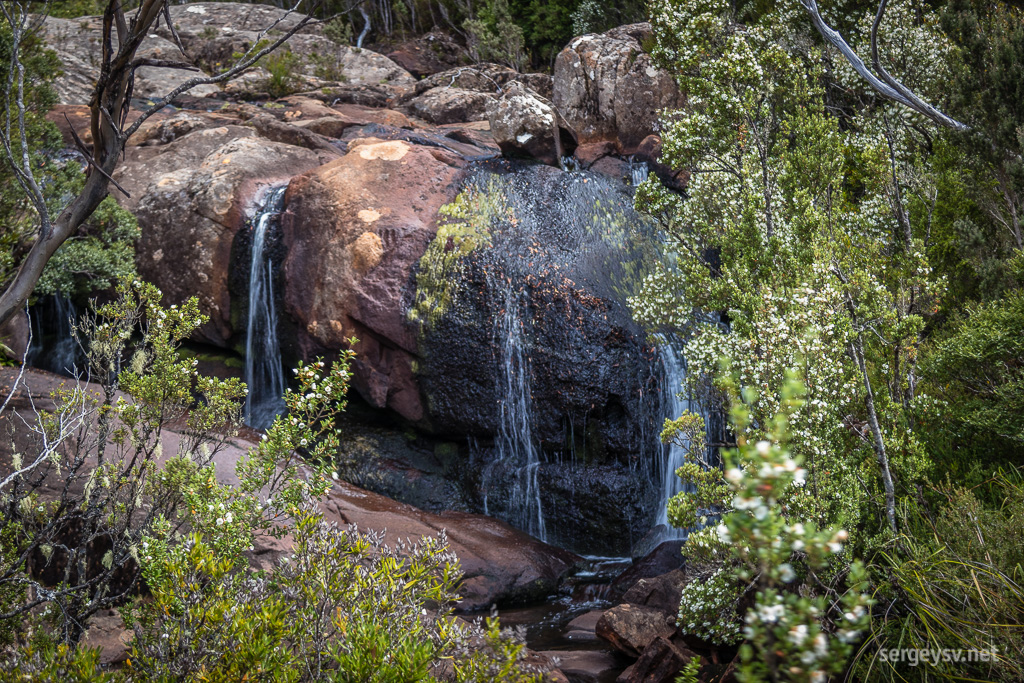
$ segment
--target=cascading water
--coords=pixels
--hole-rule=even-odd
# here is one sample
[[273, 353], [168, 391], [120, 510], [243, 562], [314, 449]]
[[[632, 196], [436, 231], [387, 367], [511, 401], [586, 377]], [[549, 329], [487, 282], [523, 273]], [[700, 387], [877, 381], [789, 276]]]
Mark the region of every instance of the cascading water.
[[49, 298], [33, 307], [30, 316], [32, 328], [32, 341], [26, 360], [28, 365], [59, 374], [74, 376], [79, 360], [79, 344], [73, 333], [73, 326], [78, 318], [77, 308], [67, 295], [59, 294]]
[[631, 180], [631, 184], [635, 187], [646, 181], [649, 174], [649, 168], [647, 162], [637, 162], [630, 156], [629, 163], [629, 167]]
[[512, 467], [515, 473], [511, 508], [520, 528], [544, 542], [547, 538], [538, 482], [538, 472], [541, 462], [537, 445], [533, 439], [530, 382], [530, 361], [525, 342], [521, 295], [509, 284], [503, 290], [503, 312], [495, 318], [495, 341], [500, 352], [498, 380], [498, 392], [500, 404], [499, 432], [497, 436], [498, 461]]
[[283, 205], [285, 186], [271, 190], [252, 224], [252, 246], [249, 281], [248, 321], [246, 351], [245, 380], [248, 390], [245, 406], [245, 422], [255, 428], [266, 428], [285, 410], [284, 399], [285, 385], [278, 336], [273, 282], [274, 272], [271, 257], [266, 254], [270, 233], [276, 227]]
[[[686, 363], [681, 353], [669, 342], [662, 340], [659, 351], [664, 371], [664, 407], [667, 418], [676, 419], [686, 411], [695, 412], [694, 402], [687, 398], [682, 397], [683, 385], [686, 378]], [[679, 492], [692, 491], [692, 487], [686, 484], [675, 474], [677, 469], [685, 464], [688, 448], [694, 446], [688, 443], [678, 444], [673, 442], [668, 446], [663, 470], [662, 499], [658, 511], [657, 524], [665, 527], [664, 534], [666, 538], [685, 537], [685, 532], [669, 525], [667, 506], [668, 501]]]

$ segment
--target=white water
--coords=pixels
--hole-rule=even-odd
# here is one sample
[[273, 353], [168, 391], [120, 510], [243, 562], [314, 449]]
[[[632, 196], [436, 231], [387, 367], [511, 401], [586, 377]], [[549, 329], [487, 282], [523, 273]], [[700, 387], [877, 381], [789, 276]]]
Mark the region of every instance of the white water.
[[32, 343], [26, 359], [28, 365], [59, 374], [74, 376], [76, 373], [79, 350], [78, 342], [73, 333], [73, 325], [77, 323], [78, 315], [77, 308], [68, 296], [60, 294], [50, 297], [53, 306], [43, 305], [34, 307], [30, 314], [32, 329]]
[[[663, 403], [666, 418], [675, 419], [682, 415], [684, 411], [698, 412], [698, 407], [695, 402], [683, 396], [686, 368], [685, 357], [670, 343], [663, 341], [658, 347], [664, 371], [664, 388]], [[667, 506], [668, 500], [681, 491], [693, 491], [691, 486], [685, 484], [674, 472], [687, 461], [686, 454], [689, 447], [693, 446], [699, 449], [701, 445], [684, 441], [683, 446], [672, 442], [667, 449], [663, 474], [662, 495], [656, 524], [665, 526], [665, 539], [686, 537], [686, 531], [670, 527], [668, 519]]]
[[245, 380], [248, 390], [245, 406], [245, 423], [257, 428], [267, 428], [276, 416], [284, 412], [285, 406], [283, 400], [285, 385], [278, 336], [273, 284], [274, 274], [272, 261], [265, 253], [268, 234], [275, 224], [283, 207], [285, 186], [273, 190], [269, 193], [262, 208], [253, 221], [252, 249], [249, 282], [248, 323], [246, 349]]
[[631, 182], [634, 187], [638, 186], [648, 179], [649, 172], [648, 164], [645, 162], [637, 162], [630, 156], [629, 165]]
[[499, 361], [498, 390], [500, 405], [499, 431], [497, 440], [498, 460], [512, 465], [516, 470], [511, 506], [519, 528], [544, 542], [547, 538], [537, 476], [541, 462], [538, 449], [532, 434], [532, 416], [529, 357], [526, 349], [521, 296], [509, 285], [504, 292], [504, 312], [495, 319], [495, 338], [501, 354]]

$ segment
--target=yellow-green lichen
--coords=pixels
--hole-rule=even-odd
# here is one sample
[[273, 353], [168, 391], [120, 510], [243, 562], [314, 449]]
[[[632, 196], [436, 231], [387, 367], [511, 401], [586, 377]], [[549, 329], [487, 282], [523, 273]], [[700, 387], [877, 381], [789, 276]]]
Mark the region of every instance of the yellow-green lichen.
[[414, 303], [409, 312], [410, 319], [423, 325], [433, 325], [449, 310], [455, 301], [460, 283], [459, 277], [464, 266], [463, 258], [478, 249], [491, 246], [491, 226], [498, 217], [507, 217], [509, 210], [505, 195], [499, 183], [493, 177], [481, 182], [473, 182], [458, 194], [452, 202], [440, 207], [437, 233], [420, 260], [416, 280], [416, 293]]

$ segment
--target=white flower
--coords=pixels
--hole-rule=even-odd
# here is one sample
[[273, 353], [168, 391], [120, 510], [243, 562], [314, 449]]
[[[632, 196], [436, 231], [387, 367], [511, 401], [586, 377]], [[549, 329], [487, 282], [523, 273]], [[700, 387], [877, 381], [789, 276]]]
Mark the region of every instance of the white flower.
[[719, 539], [722, 543], [727, 544], [731, 543], [731, 539], [728, 527], [723, 524], [719, 524], [716, 528], [717, 534]]
[[790, 630], [787, 637], [793, 644], [799, 646], [805, 641], [808, 636], [808, 627], [804, 624], [800, 624], [791, 629]]
[[781, 578], [783, 582], [788, 583], [792, 582], [796, 578], [796, 574], [792, 567], [789, 563], [783, 563], [779, 568]]

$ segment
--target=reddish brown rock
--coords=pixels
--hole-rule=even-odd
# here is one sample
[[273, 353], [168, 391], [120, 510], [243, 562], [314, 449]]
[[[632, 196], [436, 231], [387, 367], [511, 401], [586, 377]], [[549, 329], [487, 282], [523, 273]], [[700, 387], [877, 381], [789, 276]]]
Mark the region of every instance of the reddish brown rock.
[[9, 320], [0, 327], [0, 342], [5, 348], [2, 353], [10, 352], [11, 358], [20, 360], [25, 357], [28, 348], [30, 333], [28, 317], [24, 311], [17, 311]]
[[413, 363], [417, 349], [416, 333], [405, 317], [405, 300], [415, 267], [436, 231], [435, 221], [439, 207], [451, 200], [463, 171], [463, 162], [448, 152], [397, 141], [353, 140], [347, 155], [293, 181], [287, 194], [283, 230], [288, 254], [284, 262], [286, 310], [299, 327], [299, 352], [306, 357], [341, 349], [351, 335], [359, 338], [354, 384], [366, 400], [378, 407], [388, 406], [412, 421], [424, 417], [419, 390], [413, 378]]
[[424, 35], [402, 43], [386, 55], [389, 58], [417, 78], [422, 78], [448, 69], [458, 64], [461, 58], [467, 58], [465, 51], [448, 33], [435, 29]]
[[597, 650], [559, 651], [545, 651], [538, 653], [554, 663], [570, 683], [601, 683], [622, 670], [624, 664], [621, 658], [611, 653]]
[[295, 175], [310, 170], [335, 157], [338, 152], [316, 151], [260, 139], [251, 128], [231, 125], [196, 130], [166, 145], [128, 148], [125, 161], [114, 175], [131, 196], [115, 195], [122, 204], [137, 215], [142, 234], [136, 248], [136, 263], [140, 276], [162, 289], [165, 304], [180, 304], [192, 296], [198, 296], [202, 312], [210, 318], [198, 333], [199, 339], [219, 346], [228, 346], [232, 335], [228, 281], [232, 242], [237, 231], [243, 227], [256, 199], [269, 187], [286, 183]]
[[340, 103], [332, 106], [332, 109], [344, 116], [348, 117], [362, 125], [377, 124], [399, 128], [411, 128], [412, 124], [406, 115], [392, 109], [375, 108], [353, 103]]
[[650, 56], [644, 52], [642, 44], [651, 31], [650, 24], [634, 24], [613, 29], [603, 34], [577, 37], [556, 57], [554, 72], [554, 104], [577, 134], [580, 143], [609, 141], [615, 143], [620, 154], [632, 154], [644, 138], [656, 131], [659, 109], [683, 106], [684, 100], [671, 74], [655, 67]]
[[659, 637], [670, 638], [675, 632], [674, 617], [656, 609], [628, 604], [623, 604], [608, 610], [597, 623], [596, 630], [597, 635], [621, 652], [632, 657], [639, 657], [653, 640]]
[[641, 579], [623, 595], [623, 601], [627, 603], [656, 609], [669, 614], [678, 613], [682, 591], [692, 579], [681, 568], [660, 576]]
[[684, 543], [680, 540], [663, 541], [639, 559], [613, 582], [612, 589], [612, 596], [622, 596], [641, 579], [659, 576], [683, 567], [685, 562], [681, 549]]
[[615, 153], [615, 144], [609, 141], [601, 141], [603, 142], [587, 143], [579, 145], [576, 149], [574, 155], [584, 168], [588, 168], [601, 159]]
[[487, 608], [496, 603], [511, 604], [541, 599], [556, 590], [560, 581], [572, 568], [578, 558], [571, 553], [540, 542], [498, 520], [481, 515], [455, 512], [433, 514], [341, 482], [334, 487], [322, 504], [329, 520], [355, 525], [362, 530], [386, 530], [386, 540], [393, 541], [418, 538], [445, 530], [452, 551], [458, 556], [465, 577], [460, 590], [463, 600], [459, 605], [460, 610], [473, 611]]
[[100, 664], [104, 666], [123, 664], [127, 659], [130, 649], [132, 637], [131, 631], [127, 629], [118, 611], [114, 610], [109, 610], [94, 616], [90, 621], [82, 643], [88, 648], [100, 648]]
[[686, 664], [697, 655], [686, 649], [673, 643], [664, 637], [656, 637], [647, 647], [640, 658], [616, 679], [616, 683], [673, 683]]

